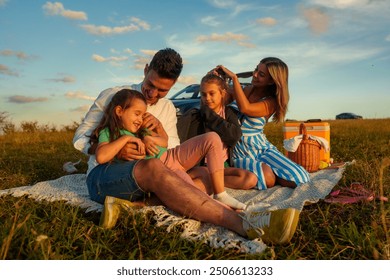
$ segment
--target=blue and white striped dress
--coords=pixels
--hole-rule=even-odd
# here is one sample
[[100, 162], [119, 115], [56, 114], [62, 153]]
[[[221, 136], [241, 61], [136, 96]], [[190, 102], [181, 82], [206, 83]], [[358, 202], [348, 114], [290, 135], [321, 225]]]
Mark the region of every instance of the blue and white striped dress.
[[[261, 166], [262, 163], [269, 165], [277, 177], [290, 181], [294, 181], [298, 187], [301, 184], [309, 181], [309, 173], [301, 166], [295, 163], [282, 154], [275, 146], [268, 141], [263, 131], [263, 129], [268, 120], [264, 117], [250, 117], [239, 113], [239, 117], [241, 120], [241, 127], [243, 135], [240, 140], [235, 146], [233, 152], [233, 160], [234, 166], [240, 168], [248, 170], [254, 173], [258, 178], [257, 188], [261, 190], [267, 189]], [[237, 102], [233, 102], [230, 106], [238, 110]]]

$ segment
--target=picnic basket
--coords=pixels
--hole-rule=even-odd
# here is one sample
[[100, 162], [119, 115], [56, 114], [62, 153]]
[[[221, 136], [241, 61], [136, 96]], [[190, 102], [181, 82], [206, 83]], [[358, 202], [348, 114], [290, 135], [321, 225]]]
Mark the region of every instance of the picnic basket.
[[300, 123], [300, 132], [303, 136], [299, 146], [295, 152], [288, 152], [288, 158], [305, 168], [309, 172], [314, 172], [318, 171], [320, 163], [320, 151], [321, 145], [315, 140], [309, 139], [309, 135], [307, 133], [306, 127], [304, 123]]

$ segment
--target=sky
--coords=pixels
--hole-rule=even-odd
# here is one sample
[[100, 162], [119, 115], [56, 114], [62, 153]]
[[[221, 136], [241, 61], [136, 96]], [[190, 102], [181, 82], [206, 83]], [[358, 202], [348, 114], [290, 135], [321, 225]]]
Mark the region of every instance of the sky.
[[390, 0], [302, 0], [298, 1], [250, 0], [141, 0], [100, 0], [64, 0], [60, 2], [42, 1], [0, 0], [0, 112], [6, 112], [13, 123], [18, 124], [23, 121], [33, 121], [59, 127], [81, 121], [90, 106], [101, 91], [110, 87], [140, 83], [143, 78], [143, 69], [157, 50], [169, 47], [180, 53], [184, 61], [183, 73], [168, 96], [193, 83], [197, 83], [211, 69], [221, 63], [234, 72], [252, 71], [262, 58], [270, 56], [280, 57], [289, 67], [290, 100], [287, 118], [301, 120], [317, 118], [324, 119], [334, 119], [337, 113], [352, 112], [367, 118], [390, 118]]

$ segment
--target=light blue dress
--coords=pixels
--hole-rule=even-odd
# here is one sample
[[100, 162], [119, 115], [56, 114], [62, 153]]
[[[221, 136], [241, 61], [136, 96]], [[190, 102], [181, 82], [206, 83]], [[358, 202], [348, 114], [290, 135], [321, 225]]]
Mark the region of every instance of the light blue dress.
[[[293, 181], [298, 186], [309, 181], [309, 173], [301, 166], [295, 163], [282, 154], [274, 145], [269, 142], [264, 133], [263, 129], [268, 120], [264, 117], [252, 117], [239, 113], [239, 118], [241, 121], [242, 136], [240, 140], [233, 149], [233, 160], [234, 166], [240, 168], [248, 170], [254, 173], [258, 178], [257, 188], [261, 190], [267, 189], [261, 166], [262, 163], [269, 165], [277, 177], [284, 179], [288, 181]], [[234, 101], [230, 106], [239, 111], [237, 103]]]

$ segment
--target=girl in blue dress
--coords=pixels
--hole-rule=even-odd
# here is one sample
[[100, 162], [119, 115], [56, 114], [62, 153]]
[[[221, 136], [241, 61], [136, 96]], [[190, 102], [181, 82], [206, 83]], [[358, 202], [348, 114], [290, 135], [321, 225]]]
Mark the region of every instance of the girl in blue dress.
[[214, 70], [215, 72], [222, 71], [231, 79], [233, 84], [232, 95], [234, 102], [230, 105], [239, 111], [239, 117], [241, 122], [242, 136], [240, 140], [235, 146], [233, 153], [233, 160], [235, 167], [246, 169], [256, 174], [258, 178], [257, 188], [261, 190], [272, 187], [276, 184], [283, 186], [294, 188], [309, 181], [309, 174], [303, 167], [295, 163], [282, 154], [273, 144], [268, 141], [264, 132], [264, 127], [270, 118], [276, 122], [283, 122], [287, 111], [289, 99], [288, 82], [288, 67], [282, 60], [272, 57], [262, 59], [254, 70], [251, 84], [243, 89], [237, 77], [232, 71], [221, 65], [217, 66]]

